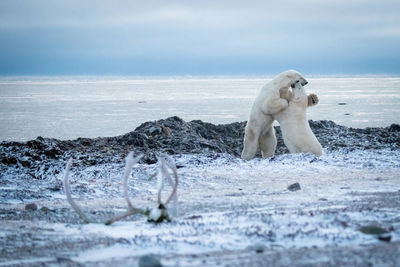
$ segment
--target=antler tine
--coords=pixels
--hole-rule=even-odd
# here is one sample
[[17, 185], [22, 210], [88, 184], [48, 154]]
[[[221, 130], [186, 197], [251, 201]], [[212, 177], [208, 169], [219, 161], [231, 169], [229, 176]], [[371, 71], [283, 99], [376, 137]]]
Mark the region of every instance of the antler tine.
[[74, 210], [85, 223], [90, 223], [90, 221], [86, 215], [82, 212], [80, 208], [75, 202], [72, 198], [70, 190], [69, 176], [69, 172], [72, 164], [72, 158], [70, 158], [67, 163], [66, 169], [65, 170], [63, 182], [64, 186], [64, 189], [67, 199], [68, 202]]
[[175, 185], [171, 178], [172, 177], [168, 176], [168, 180], [170, 184], [170, 185], [175, 187], [175, 192], [171, 193], [173, 202], [173, 205], [171, 209], [171, 215], [175, 217], [178, 215], [178, 207], [177, 209], [178, 201], [177, 191], [178, 179], [177, 170], [175, 162], [173, 158], [167, 155], [166, 156], [166, 162], [169, 168], [173, 171], [175, 180]]
[[[176, 166], [172, 158], [168, 156], [165, 156], [166, 159], [159, 157], [158, 157], [160, 164], [160, 168], [162, 175], [166, 177], [173, 188], [171, 193], [169, 197], [167, 199], [164, 204], [166, 206], [176, 194], [178, 182], [178, 177], [177, 173]], [[170, 174], [169, 173], [167, 168], [169, 168], [173, 173], [175, 179], [175, 183], [172, 182], [172, 179]], [[159, 192], [159, 197], [160, 195], [160, 190]]]
[[141, 154], [138, 156], [134, 158], [133, 157], [133, 152], [130, 152], [125, 159], [126, 164], [125, 167], [123, 183], [123, 190], [125, 199], [130, 210], [133, 210], [134, 208], [130, 200], [128, 192], [128, 184], [127, 186], [129, 176], [134, 165], [139, 161], [142, 156]]
[[[176, 165], [171, 157], [167, 156], [166, 156], [168, 160], [164, 162], [166, 162], [166, 166], [170, 168], [172, 170], [175, 182], [174, 180], [174, 182], [173, 189], [170, 195], [166, 201], [165, 204], [166, 205], [170, 202], [173, 197], [177, 202], [176, 196], [178, 183], [178, 177]], [[167, 176], [171, 184], [172, 180], [167, 170]]]
[[124, 197], [128, 205], [128, 210], [124, 213], [105, 222], [105, 225], [109, 225], [124, 218], [138, 213], [145, 214], [146, 210], [138, 208], [135, 208], [132, 204], [129, 197], [127, 183], [128, 185], [128, 179], [130, 175], [132, 169], [135, 164], [139, 161], [142, 156], [142, 155], [136, 156], [138, 157], [133, 158], [133, 152], [130, 152], [126, 158], [125, 161], [126, 161], [126, 165], [125, 167], [123, 185]]
[[147, 210], [137, 208], [133, 208], [133, 209], [128, 210], [124, 213], [120, 215], [115, 217], [108, 220], [103, 224], [107, 225], [110, 225], [115, 222], [132, 215], [137, 214], [146, 214]]
[[157, 199], [158, 205], [164, 204], [162, 203], [161, 194], [164, 184], [163, 177], [165, 175], [164, 171], [164, 167], [163, 167], [165, 163], [164, 159], [158, 156], [157, 155], [158, 164], [159, 170], [160, 168], [160, 173], [158, 174], [157, 181]]

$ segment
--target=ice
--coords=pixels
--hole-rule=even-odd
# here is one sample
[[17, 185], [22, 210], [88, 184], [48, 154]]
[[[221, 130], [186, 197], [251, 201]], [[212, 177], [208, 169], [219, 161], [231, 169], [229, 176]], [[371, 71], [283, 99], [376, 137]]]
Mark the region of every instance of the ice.
[[[0, 140], [25, 141], [41, 136], [62, 139], [71, 139], [82, 137], [115, 136], [132, 131], [143, 122], [174, 116], [178, 116], [186, 120], [201, 120], [214, 123], [228, 123], [247, 120], [252, 103], [259, 90], [272, 77], [153, 77], [149, 78], [137, 77], [4, 77], [0, 78]], [[400, 78], [383, 76], [347, 77], [314, 77], [307, 77], [309, 83], [306, 87], [306, 92], [314, 92], [319, 96], [320, 102], [316, 107], [308, 109], [308, 118], [314, 120], [332, 120], [339, 124], [358, 128], [387, 126], [393, 123], [399, 123]]]

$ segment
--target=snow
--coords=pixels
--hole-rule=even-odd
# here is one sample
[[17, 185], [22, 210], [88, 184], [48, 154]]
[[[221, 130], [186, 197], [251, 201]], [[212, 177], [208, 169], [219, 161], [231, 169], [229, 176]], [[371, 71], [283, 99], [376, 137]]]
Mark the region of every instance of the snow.
[[15, 260], [0, 262], [0, 266], [5, 266], [22, 265], [28, 265], [41, 264], [55, 260], [53, 259], [55, 258], [47, 257], [41, 257], [43, 258], [38, 258], [19, 260]]
[[[181, 181], [179, 186], [181, 214], [170, 223], [154, 224], [146, 222], [145, 217], [134, 216], [128, 221], [121, 221], [109, 226], [98, 224], [71, 224], [47, 223], [44, 227], [54, 229], [58, 235], [69, 236], [73, 239], [92, 236], [126, 240], [126, 244], [102, 245], [86, 250], [74, 252], [72, 259], [80, 263], [136, 257], [149, 253], [155, 253], [161, 255], [187, 255], [228, 250], [244, 250], [257, 242], [270, 247], [290, 248], [365, 245], [381, 242], [374, 236], [363, 234], [357, 230], [361, 224], [378, 222], [384, 225], [400, 226], [398, 208], [389, 205], [383, 208], [371, 206], [372, 211], [365, 208], [364, 204], [352, 211], [350, 203], [362, 202], [369, 206], [369, 199], [362, 194], [395, 193], [400, 190], [399, 176], [400, 151], [383, 150], [375, 151], [355, 151], [343, 153], [339, 151], [326, 154], [319, 158], [306, 154], [288, 154], [276, 156], [272, 159], [256, 159], [248, 162], [226, 155], [211, 159], [205, 155], [183, 155], [174, 157], [178, 165], [184, 166], [177, 171]], [[101, 208], [102, 205], [108, 206], [103, 197], [106, 192], [97, 193], [103, 181], [116, 181], [114, 177], [120, 177], [124, 167], [120, 164], [113, 167], [95, 166], [75, 171], [74, 176], [82, 178], [76, 182], [86, 183], [89, 172], [96, 170], [100, 173], [95, 183], [86, 184], [96, 192], [83, 197], [89, 199], [83, 209]], [[145, 189], [155, 188], [157, 181], [148, 179], [144, 174], [157, 166], [139, 165], [133, 169], [132, 198], [134, 205], [156, 207], [156, 192]], [[298, 181], [302, 189], [294, 192], [287, 190], [287, 186]], [[391, 232], [393, 242], [400, 240], [400, 229]], [[120, 188], [119, 208], [125, 206]], [[115, 200], [116, 195], [107, 196]]]
[[126, 257], [134, 255], [135, 251], [135, 249], [130, 246], [119, 245], [115, 245], [115, 246], [96, 249], [90, 250], [77, 256], [72, 258], [74, 260], [81, 263], [93, 261], [109, 260], [109, 259]]
[[[157, 254], [172, 265], [180, 264], [186, 260], [171, 263], [171, 257], [185, 259], [191, 255], [202, 255], [230, 251], [234, 254], [249, 250], [255, 244], [261, 244], [269, 250], [279, 249], [286, 250], [310, 248], [344, 248], [363, 246], [376, 246], [380, 244], [376, 236], [363, 234], [358, 229], [364, 225], [377, 225], [390, 230], [391, 242], [400, 242], [400, 221], [398, 199], [400, 188], [400, 150], [381, 149], [377, 150], [336, 150], [319, 157], [308, 154], [284, 154], [266, 159], [257, 158], [251, 161], [244, 161], [231, 155], [187, 154], [172, 156], [178, 166], [179, 184], [178, 188], [180, 212], [170, 223], [153, 224], [148, 222], [144, 216], [136, 215], [108, 226], [98, 223], [83, 224], [69, 206], [62, 192], [44, 190], [49, 185], [62, 178], [62, 168], [58, 177], [47, 180], [32, 180], [27, 186], [25, 178], [21, 178], [19, 170], [10, 167], [3, 176], [4, 192], [14, 192], [0, 206], [5, 212], [1, 213], [0, 227], [1, 245], [13, 252], [0, 261], [1, 265], [56, 262], [59, 254], [76, 262], [84, 264], [110, 263], [116, 260], [131, 260], [150, 253]], [[124, 163], [122, 158], [120, 163], [108, 163], [88, 167], [76, 166], [70, 171], [72, 196], [93, 221], [101, 222], [127, 209], [123, 193]], [[158, 165], [137, 164], [133, 168], [128, 182], [131, 201], [136, 208], [157, 208], [157, 179], [149, 179], [156, 171]], [[26, 199], [18, 200], [18, 191], [42, 190], [41, 199], [32, 199], [40, 207], [46, 206], [55, 211], [47, 213], [39, 211], [28, 214], [24, 209]], [[54, 244], [53, 259], [45, 258], [49, 240]], [[35, 256], [25, 254], [27, 242], [36, 247]], [[299, 183], [302, 189], [292, 192], [286, 188], [293, 183]], [[71, 249], [69, 244], [80, 244], [81, 249]], [[303, 262], [312, 262], [311, 258]]]

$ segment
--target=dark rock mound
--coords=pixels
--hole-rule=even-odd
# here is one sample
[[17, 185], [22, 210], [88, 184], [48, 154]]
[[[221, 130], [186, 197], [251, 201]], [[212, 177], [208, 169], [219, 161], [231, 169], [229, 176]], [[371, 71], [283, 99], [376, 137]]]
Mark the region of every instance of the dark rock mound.
[[[246, 122], [238, 122], [222, 125], [216, 125], [198, 120], [187, 122], [178, 117], [171, 117], [166, 119], [144, 123], [131, 132], [120, 136], [99, 138], [79, 138], [75, 140], [60, 140], [40, 137], [24, 143], [16, 142], [1, 142], [0, 147], [0, 171], [6, 169], [8, 165], [18, 168], [29, 168], [32, 176], [35, 177], [34, 169], [41, 168], [41, 172], [54, 166], [55, 162], [63, 162], [70, 157], [78, 160], [79, 164], [92, 165], [113, 162], [119, 162], [131, 151], [145, 154], [141, 162], [154, 163], [156, 153], [178, 154], [197, 153], [227, 153], [240, 158]], [[310, 121], [310, 126], [324, 148], [328, 151], [343, 149], [351, 150], [356, 149], [400, 149], [400, 125], [394, 124], [385, 128], [377, 128], [355, 129], [338, 125], [331, 121]], [[279, 127], [275, 127], [278, 143], [276, 154], [288, 153], [288, 151], [283, 142]]]

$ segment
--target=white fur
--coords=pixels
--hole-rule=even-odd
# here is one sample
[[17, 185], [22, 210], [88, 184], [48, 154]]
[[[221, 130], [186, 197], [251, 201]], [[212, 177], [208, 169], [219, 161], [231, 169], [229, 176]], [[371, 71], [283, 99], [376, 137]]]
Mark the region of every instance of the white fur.
[[275, 152], [277, 142], [276, 140], [274, 128], [272, 126], [273, 120], [273, 115], [288, 107], [288, 101], [280, 96], [288, 95], [289, 87], [299, 81], [304, 85], [308, 82], [303, 78], [301, 74], [294, 70], [290, 70], [281, 73], [272, 80], [263, 86], [260, 92], [254, 101], [247, 124], [245, 129], [244, 146], [241, 157], [246, 160], [253, 159], [259, 147], [261, 149], [263, 158], [272, 156]]
[[322, 148], [319, 142], [313, 133], [309, 125], [306, 114], [306, 110], [308, 105], [308, 97], [303, 86], [299, 83], [296, 83], [293, 92], [292, 99], [289, 100], [289, 106], [285, 109], [273, 116], [280, 124], [281, 129], [284, 142], [291, 153], [298, 153], [305, 152], [312, 153], [319, 156], [323, 154]]

